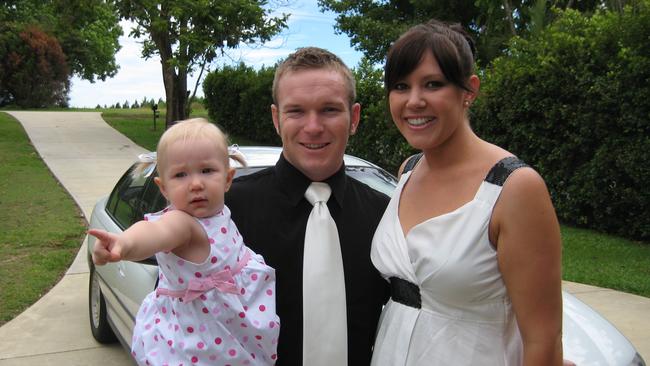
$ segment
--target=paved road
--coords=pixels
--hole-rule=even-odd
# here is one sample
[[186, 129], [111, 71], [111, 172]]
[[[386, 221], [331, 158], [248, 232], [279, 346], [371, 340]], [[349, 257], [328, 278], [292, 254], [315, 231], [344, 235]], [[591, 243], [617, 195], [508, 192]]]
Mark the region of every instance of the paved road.
[[[77, 257], [61, 281], [35, 304], [11, 321], [0, 328], [0, 366], [62, 365], [71, 366], [133, 366], [127, 352], [118, 345], [107, 346], [96, 343], [90, 334], [87, 305], [88, 269], [85, 254], [85, 240]], [[70, 194], [88, 219], [97, 199], [109, 192], [124, 171], [144, 150], [106, 124], [97, 112], [9, 112], [22, 123], [34, 146], [49, 168]], [[565, 282], [564, 288], [595, 309], [609, 320], [628, 337], [646, 361], [650, 361], [650, 299], [643, 297], [591, 286]]]

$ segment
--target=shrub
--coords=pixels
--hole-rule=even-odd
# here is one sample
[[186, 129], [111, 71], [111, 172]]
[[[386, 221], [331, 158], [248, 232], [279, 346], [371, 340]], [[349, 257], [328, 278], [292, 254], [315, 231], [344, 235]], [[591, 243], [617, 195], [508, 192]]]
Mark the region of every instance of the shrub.
[[548, 28], [529, 40], [514, 38], [504, 56], [497, 58], [486, 72], [482, 82], [482, 94], [473, 111], [473, 126], [482, 137], [511, 151], [536, 168], [546, 180], [559, 216], [563, 222], [583, 226], [636, 239], [650, 239], [650, 218], [647, 214], [650, 203], [650, 170], [648, 166], [650, 159], [650, 102], [650, 53], [650, 1], [643, 0], [636, 9], [626, 8], [622, 13], [600, 12], [589, 18], [573, 10], [558, 12], [556, 20]]

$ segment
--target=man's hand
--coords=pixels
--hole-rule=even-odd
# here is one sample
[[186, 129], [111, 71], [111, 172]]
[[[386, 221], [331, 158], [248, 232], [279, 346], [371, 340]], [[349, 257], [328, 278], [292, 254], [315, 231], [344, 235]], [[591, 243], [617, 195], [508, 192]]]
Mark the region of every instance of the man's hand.
[[119, 242], [119, 236], [102, 230], [94, 229], [90, 229], [87, 233], [97, 238], [93, 249], [92, 258], [95, 265], [104, 265], [110, 262], [119, 262], [122, 258], [122, 247]]

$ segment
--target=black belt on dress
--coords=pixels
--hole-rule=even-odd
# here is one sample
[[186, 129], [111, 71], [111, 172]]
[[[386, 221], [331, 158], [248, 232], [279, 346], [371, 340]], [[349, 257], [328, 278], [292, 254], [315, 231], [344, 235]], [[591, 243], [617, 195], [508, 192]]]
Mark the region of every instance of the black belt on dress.
[[421, 308], [421, 300], [420, 291], [419, 287], [415, 284], [403, 279], [395, 277], [390, 277], [391, 297], [393, 301], [398, 302], [405, 305], [416, 308]]

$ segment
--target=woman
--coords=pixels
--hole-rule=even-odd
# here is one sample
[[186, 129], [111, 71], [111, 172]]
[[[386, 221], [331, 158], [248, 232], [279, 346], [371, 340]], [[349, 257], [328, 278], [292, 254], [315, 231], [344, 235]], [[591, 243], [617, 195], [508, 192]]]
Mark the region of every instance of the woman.
[[393, 44], [388, 54], [385, 69], [385, 82], [392, 119], [409, 144], [423, 153], [412, 169], [402, 174], [399, 184], [375, 235], [371, 254], [374, 265], [391, 282], [392, 296], [382, 314], [373, 357], [372, 365], [562, 365], [561, 243], [558, 222], [544, 181], [537, 173], [506, 150], [480, 139], [470, 128], [468, 112], [479, 91], [480, 82], [473, 69], [474, 63], [472, 42], [461, 28], [433, 20], [410, 29]]

